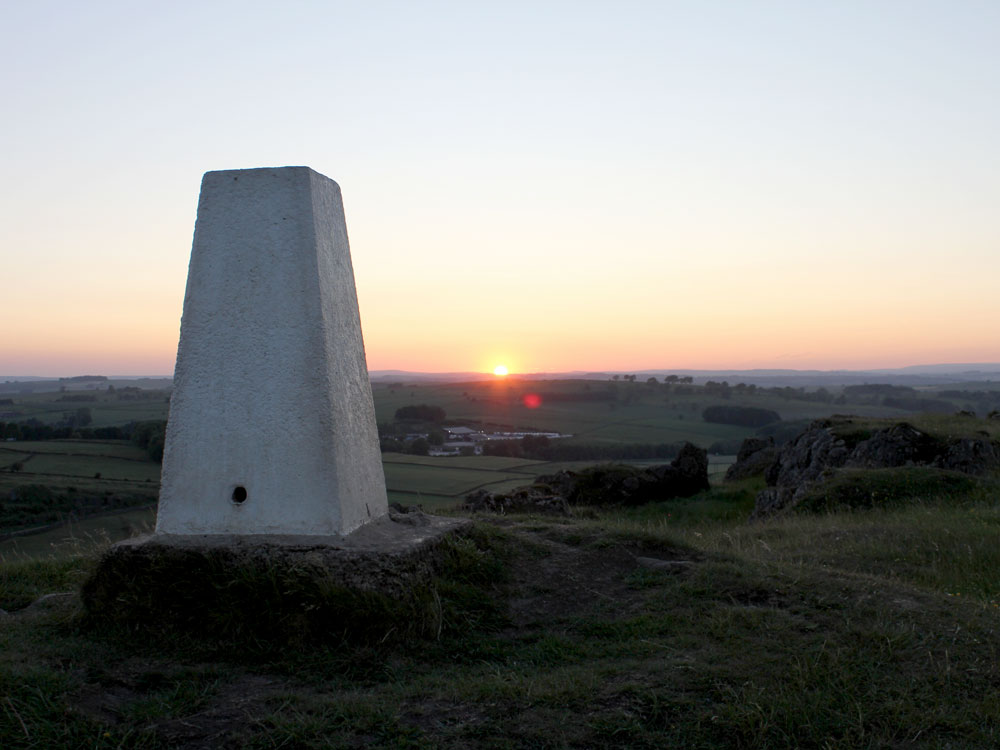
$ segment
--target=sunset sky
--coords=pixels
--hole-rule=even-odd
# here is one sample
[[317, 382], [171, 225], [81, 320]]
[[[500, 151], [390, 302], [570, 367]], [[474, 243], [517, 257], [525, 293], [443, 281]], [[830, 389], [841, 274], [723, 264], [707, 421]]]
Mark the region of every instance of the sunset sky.
[[1000, 360], [1000, 4], [994, 1], [682, 2], [252, 2], [5, 2], [0, 11], [3, 167], [0, 197], [3, 307], [0, 343], [0, 375], [171, 374], [200, 181], [208, 170], [307, 164], [342, 186], [370, 369], [491, 372], [501, 362], [513, 372], [770, 367], [836, 369]]

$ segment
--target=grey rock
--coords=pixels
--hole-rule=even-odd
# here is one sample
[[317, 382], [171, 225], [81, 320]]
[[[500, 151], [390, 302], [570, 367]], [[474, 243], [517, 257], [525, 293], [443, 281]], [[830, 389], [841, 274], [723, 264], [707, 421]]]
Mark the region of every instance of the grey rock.
[[563, 471], [538, 477], [532, 485], [521, 487], [506, 493], [492, 493], [486, 490], [478, 490], [467, 495], [462, 507], [467, 510], [500, 513], [523, 512], [538, 512], [568, 514], [572, 505], [632, 505], [678, 497], [687, 497], [709, 488], [707, 451], [689, 443], [683, 446], [678, 455], [670, 464], [641, 468], [620, 464], [604, 464], [590, 467], [579, 472]]
[[774, 461], [778, 453], [773, 437], [762, 438], [756, 437], [751, 437], [744, 440], [738, 452], [736, 462], [729, 467], [724, 478], [727, 482], [745, 479], [765, 472]]
[[751, 519], [759, 519], [793, 507], [815, 483], [826, 479], [841, 467], [874, 469], [908, 466], [926, 466], [957, 471], [972, 475], [983, 475], [1000, 466], [1000, 445], [988, 436], [950, 439], [930, 435], [905, 422], [901, 422], [876, 432], [850, 449], [844, 440], [837, 438], [826, 422], [818, 421], [783, 447], [765, 473], [768, 488], [758, 494]]
[[793, 506], [811, 484], [821, 479], [833, 469], [843, 466], [848, 460], [850, 453], [845, 442], [835, 436], [829, 428], [822, 423], [814, 423], [804, 432], [781, 448], [775, 460], [765, 472], [765, 480], [770, 487], [758, 494], [751, 519], [764, 517]]
[[461, 508], [475, 512], [487, 512], [500, 514], [515, 513], [543, 513], [563, 515], [570, 515], [569, 506], [565, 498], [535, 486], [525, 486], [507, 493], [494, 493], [481, 489], [467, 495]]
[[942, 468], [954, 470], [977, 476], [981, 476], [1000, 466], [1000, 447], [988, 438], [967, 438], [950, 441], [945, 454], [938, 459], [937, 465]]
[[851, 453], [849, 464], [854, 467], [863, 468], [876, 468], [912, 465], [933, 465], [946, 449], [946, 444], [904, 422], [876, 432], [867, 440], [860, 442]]

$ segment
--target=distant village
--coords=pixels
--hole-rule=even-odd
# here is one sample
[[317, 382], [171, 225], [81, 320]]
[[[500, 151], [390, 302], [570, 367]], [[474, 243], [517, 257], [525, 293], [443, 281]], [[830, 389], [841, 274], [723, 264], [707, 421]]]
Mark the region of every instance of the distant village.
[[[518, 440], [528, 437], [554, 439], [572, 437], [572, 435], [555, 432], [523, 431], [515, 432], [486, 432], [463, 426], [450, 426], [439, 428], [444, 434], [444, 441], [439, 444], [429, 443], [427, 455], [434, 456], [483, 455], [484, 445], [490, 441]], [[417, 440], [431, 440], [431, 433], [407, 433], [403, 442], [410, 443]]]

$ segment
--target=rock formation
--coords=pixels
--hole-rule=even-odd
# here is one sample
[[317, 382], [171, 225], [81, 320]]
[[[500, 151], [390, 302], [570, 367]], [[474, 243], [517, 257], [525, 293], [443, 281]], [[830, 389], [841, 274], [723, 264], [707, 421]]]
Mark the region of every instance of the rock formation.
[[1000, 446], [985, 433], [976, 437], [942, 437], [929, 434], [905, 422], [901, 422], [875, 431], [850, 445], [845, 437], [839, 436], [836, 428], [849, 425], [850, 421], [835, 423], [828, 420], [819, 420], [779, 450], [776, 458], [764, 473], [768, 488], [758, 494], [752, 518], [761, 518], [794, 507], [811, 488], [841, 468], [872, 469], [911, 466], [924, 466], [980, 476], [1000, 465]]
[[693, 495], [709, 488], [707, 451], [686, 442], [677, 456], [670, 464], [641, 468], [620, 464], [604, 464], [588, 468], [579, 472], [563, 471], [538, 477], [533, 484], [505, 493], [492, 493], [485, 490], [479, 490], [467, 496], [463, 508], [469, 510], [505, 513], [510, 512], [549, 512], [566, 513], [572, 505], [634, 505]]
[[736, 462], [729, 467], [723, 481], [736, 481], [748, 478], [759, 474], [763, 474], [778, 456], [773, 437], [762, 438], [758, 437], [745, 438], [739, 449]]

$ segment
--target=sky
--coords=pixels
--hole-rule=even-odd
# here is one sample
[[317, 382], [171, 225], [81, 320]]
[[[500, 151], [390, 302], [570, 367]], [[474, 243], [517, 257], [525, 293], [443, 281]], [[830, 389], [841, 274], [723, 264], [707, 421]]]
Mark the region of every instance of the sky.
[[4, 310], [0, 316], [0, 371], [3, 375], [168, 374], [172, 373], [201, 175], [210, 170], [305, 164], [337, 181], [342, 188], [369, 369], [488, 372], [502, 362], [513, 372], [667, 369], [857, 369], [931, 363], [1000, 361], [1000, 4], [992, 0], [684, 1], [557, 2], [213, 1], [157, 3], [35, 1], [0, 5], [2, 180], [0, 184], [0, 264]]

